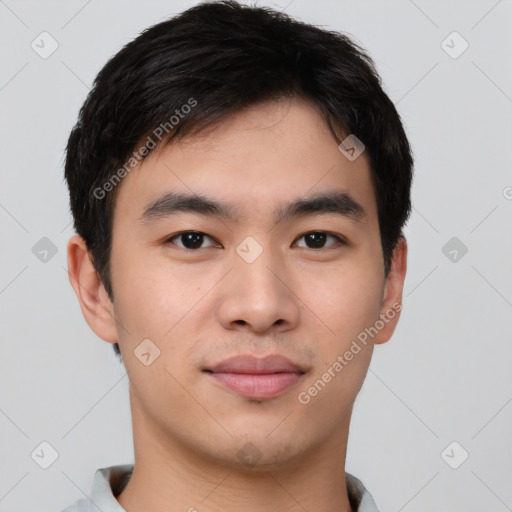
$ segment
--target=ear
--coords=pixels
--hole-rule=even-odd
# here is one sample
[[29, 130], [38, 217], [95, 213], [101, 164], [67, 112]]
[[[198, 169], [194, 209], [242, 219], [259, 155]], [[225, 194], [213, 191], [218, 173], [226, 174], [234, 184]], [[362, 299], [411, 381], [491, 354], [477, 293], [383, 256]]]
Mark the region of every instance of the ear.
[[407, 243], [404, 237], [400, 237], [393, 252], [390, 271], [386, 279], [384, 288], [381, 308], [380, 313], [380, 319], [384, 324], [374, 339], [374, 344], [379, 344], [384, 343], [390, 339], [397, 325], [402, 307], [402, 296], [407, 264]]
[[75, 235], [70, 238], [67, 246], [68, 274], [70, 282], [77, 296], [84, 318], [93, 331], [103, 340], [112, 343], [117, 342], [118, 338], [113, 305], [98, 274], [94, 268], [85, 242], [79, 235]]

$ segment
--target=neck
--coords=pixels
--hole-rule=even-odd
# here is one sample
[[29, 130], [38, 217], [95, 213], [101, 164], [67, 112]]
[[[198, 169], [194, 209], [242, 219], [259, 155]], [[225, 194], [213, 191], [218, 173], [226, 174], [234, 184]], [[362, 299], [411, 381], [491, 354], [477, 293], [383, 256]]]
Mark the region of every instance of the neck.
[[132, 414], [135, 454], [135, 461], [133, 473], [128, 483], [116, 500], [128, 512], [139, 512], [145, 510], [156, 512], [234, 512], [242, 509], [246, 512], [265, 512], [272, 509], [287, 512], [301, 512], [305, 510], [351, 512], [345, 481], [345, 462], [350, 416], [345, 419], [342, 427], [319, 446], [314, 446], [284, 463], [279, 459], [249, 466], [233, 462], [227, 457], [223, 459], [222, 454], [214, 456], [194, 450], [193, 446], [187, 446], [147, 422], [139, 409], [132, 404]]

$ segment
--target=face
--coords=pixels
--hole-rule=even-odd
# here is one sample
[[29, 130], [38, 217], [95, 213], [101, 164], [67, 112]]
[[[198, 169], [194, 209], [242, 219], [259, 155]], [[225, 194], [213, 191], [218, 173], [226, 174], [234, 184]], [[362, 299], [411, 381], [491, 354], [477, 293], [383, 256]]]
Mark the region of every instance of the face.
[[[402, 264], [385, 279], [375, 197], [366, 153], [351, 161], [341, 152], [317, 111], [308, 103], [295, 100], [266, 104], [235, 115], [207, 134], [177, 142], [149, 155], [142, 165], [125, 177], [118, 192], [114, 214], [111, 269], [117, 336], [130, 381], [130, 398], [139, 424], [165, 447], [182, 447], [208, 460], [235, 465], [243, 464], [240, 450], [253, 450], [261, 466], [287, 463], [328, 443], [336, 444], [347, 431], [351, 408], [366, 375], [374, 344], [389, 340], [396, 323], [405, 269]], [[249, 356], [223, 368], [220, 364], [235, 356]], [[266, 359], [278, 355], [288, 360]]]

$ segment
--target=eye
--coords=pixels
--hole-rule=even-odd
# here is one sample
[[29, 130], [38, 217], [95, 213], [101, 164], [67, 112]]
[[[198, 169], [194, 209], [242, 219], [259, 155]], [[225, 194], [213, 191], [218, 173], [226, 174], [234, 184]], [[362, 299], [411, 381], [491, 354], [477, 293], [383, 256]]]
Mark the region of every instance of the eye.
[[179, 241], [182, 245], [180, 243], [176, 243], [177, 246], [186, 249], [193, 250], [216, 246], [213, 243], [204, 247], [201, 247], [205, 239], [214, 240], [209, 236], [204, 233], [195, 231], [185, 231], [172, 236], [165, 241], [165, 243], [174, 243], [175, 239]]
[[306, 233], [297, 239], [299, 240], [303, 238], [306, 244], [301, 246], [304, 247], [314, 249], [321, 249], [325, 247], [326, 240], [330, 237], [330, 238], [335, 240], [334, 244], [330, 244], [328, 247], [335, 245], [345, 245], [346, 242], [339, 236], [322, 231], [315, 231]]
[[[216, 246], [212, 237], [204, 233], [196, 231], [186, 231], [176, 234], [165, 240], [166, 244], [171, 243], [187, 250], [197, 250]], [[312, 231], [301, 236], [296, 240], [304, 239], [306, 245], [296, 244], [300, 247], [304, 247], [312, 249], [321, 249], [338, 245], [344, 245], [346, 242], [339, 236], [322, 231]], [[326, 242], [330, 237], [334, 242], [326, 246]], [[209, 245], [203, 246], [205, 240], [210, 240]]]

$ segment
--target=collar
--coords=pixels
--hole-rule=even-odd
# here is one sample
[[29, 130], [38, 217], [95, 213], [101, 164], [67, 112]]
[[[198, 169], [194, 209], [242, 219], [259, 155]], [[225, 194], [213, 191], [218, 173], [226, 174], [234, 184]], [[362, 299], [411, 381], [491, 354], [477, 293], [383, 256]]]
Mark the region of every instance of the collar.
[[[101, 468], [96, 470], [89, 498], [80, 500], [61, 512], [87, 512], [100, 509], [103, 512], [126, 512], [117, 501], [115, 497], [119, 495], [127, 483], [133, 471], [133, 464], [125, 464]], [[353, 475], [346, 473], [346, 485], [350, 503], [353, 509], [357, 512], [379, 512], [371, 494], [366, 489], [361, 481]]]

